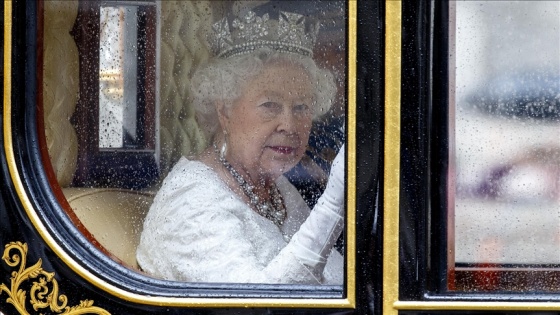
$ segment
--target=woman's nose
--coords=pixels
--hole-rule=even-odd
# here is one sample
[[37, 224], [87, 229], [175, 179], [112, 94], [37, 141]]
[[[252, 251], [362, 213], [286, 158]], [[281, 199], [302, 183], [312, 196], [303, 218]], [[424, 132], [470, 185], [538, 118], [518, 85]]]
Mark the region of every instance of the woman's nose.
[[284, 110], [280, 116], [278, 125], [277, 130], [283, 132], [289, 133], [293, 133], [296, 131], [297, 127], [297, 120], [293, 112], [289, 110]]

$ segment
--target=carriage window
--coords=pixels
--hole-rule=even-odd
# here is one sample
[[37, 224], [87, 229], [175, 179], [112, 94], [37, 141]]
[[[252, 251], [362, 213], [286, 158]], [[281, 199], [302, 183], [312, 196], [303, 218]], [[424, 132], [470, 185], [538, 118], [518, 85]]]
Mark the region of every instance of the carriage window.
[[451, 91], [454, 116], [450, 119], [454, 142], [450, 154], [452, 163], [450, 180], [453, 184], [449, 205], [450, 239], [454, 239], [455, 257], [455, 289], [470, 291], [559, 291], [560, 257], [560, 33], [560, 3], [553, 1], [456, 1], [452, 9], [455, 16], [450, 28], [455, 33], [450, 45], [455, 47], [455, 54], [450, 60], [456, 63], [450, 76], [455, 83]]
[[[68, 98], [63, 104], [65, 116], [57, 114], [53, 99], [45, 98], [45, 124], [48, 148], [56, 178], [66, 198], [68, 210], [94, 244], [123, 265], [157, 279], [181, 282], [282, 283], [331, 286], [330, 291], [341, 298], [345, 275], [345, 159], [347, 91], [347, 8], [344, 1], [115, 1], [103, 2], [79, 1], [78, 8], [69, 2], [45, 2], [45, 47], [55, 47], [58, 41], [74, 42], [78, 49], [64, 54], [67, 73], [59, 73], [54, 56], [45, 57], [45, 88], [68, 80]], [[54, 16], [62, 9], [69, 11], [68, 21]], [[54, 30], [72, 25], [71, 36]], [[66, 138], [54, 137], [65, 133]]]

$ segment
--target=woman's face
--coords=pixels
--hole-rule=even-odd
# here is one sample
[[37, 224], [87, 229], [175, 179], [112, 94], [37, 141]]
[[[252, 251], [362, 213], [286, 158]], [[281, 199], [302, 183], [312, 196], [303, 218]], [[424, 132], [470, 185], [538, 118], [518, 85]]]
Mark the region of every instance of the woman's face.
[[246, 83], [241, 95], [229, 109], [218, 108], [221, 125], [227, 134], [226, 139], [228, 148], [226, 159], [236, 168], [240, 167], [252, 177], [264, 175], [274, 179], [290, 169], [297, 164], [305, 152], [309, 136], [314, 109], [314, 96], [309, 77], [305, 70], [295, 65], [284, 64], [265, 66], [264, 70], [254, 78]]

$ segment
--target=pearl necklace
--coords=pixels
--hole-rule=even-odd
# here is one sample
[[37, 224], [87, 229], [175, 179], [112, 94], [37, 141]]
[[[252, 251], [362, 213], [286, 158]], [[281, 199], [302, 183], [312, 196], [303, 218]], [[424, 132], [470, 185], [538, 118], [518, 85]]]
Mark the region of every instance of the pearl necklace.
[[276, 184], [273, 182], [270, 191], [270, 200], [261, 200], [253, 190], [254, 186], [249, 184], [233, 167], [218, 151], [216, 146], [214, 143], [214, 147], [221, 163], [230, 173], [237, 182], [246, 196], [250, 199], [251, 204], [258, 214], [270, 220], [278, 226], [282, 225], [287, 215], [287, 212], [285, 207], [283, 198]]

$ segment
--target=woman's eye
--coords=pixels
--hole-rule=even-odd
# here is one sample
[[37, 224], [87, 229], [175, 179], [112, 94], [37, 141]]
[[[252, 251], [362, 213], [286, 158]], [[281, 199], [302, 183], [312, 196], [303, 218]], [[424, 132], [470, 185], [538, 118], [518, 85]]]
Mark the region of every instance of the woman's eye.
[[310, 107], [308, 105], [304, 104], [298, 104], [293, 107], [293, 111], [296, 113], [306, 114], [309, 113], [310, 109]]
[[278, 111], [282, 110], [282, 105], [278, 103], [274, 102], [266, 102], [260, 105], [260, 107], [262, 107], [268, 110], [274, 111]]

